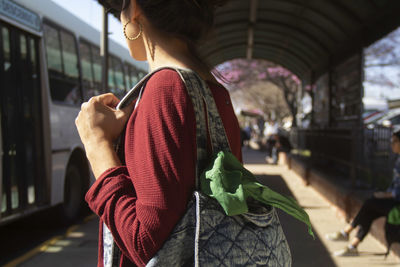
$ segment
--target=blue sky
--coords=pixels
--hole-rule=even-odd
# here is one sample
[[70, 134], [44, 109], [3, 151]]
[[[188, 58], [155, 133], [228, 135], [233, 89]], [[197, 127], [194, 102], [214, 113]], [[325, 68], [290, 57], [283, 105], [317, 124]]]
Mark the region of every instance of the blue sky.
[[[74, 14], [78, 17], [97, 29], [101, 32], [102, 26], [102, 7], [98, 4], [97, 0], [52, 0], [52, 1]], [[122, 27], [119, 21], [113, 16], [109, 14], [109, 26], [110, 38], [116, 41], [125, 47], [126, 47], [126, 43], [122, 31]]]

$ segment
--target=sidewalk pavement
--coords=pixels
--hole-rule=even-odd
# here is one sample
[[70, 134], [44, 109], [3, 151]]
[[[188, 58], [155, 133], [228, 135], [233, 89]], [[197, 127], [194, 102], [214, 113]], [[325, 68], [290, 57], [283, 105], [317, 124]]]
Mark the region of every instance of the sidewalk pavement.
[[[333, 257], [333, 252], [346, 247], [346, 242], [333, 242], [325, 239], [325, 234], [339, 230], [345, 227], [346, 223], [344, 219], [328, 201], [311, 187], [305, 186], [302, 179], [284, 165], [266, 165], [264, 159], [264, 154], [261, 152], [244, 148], [243, 152], [245, 167], [255, 174], [262, 183], [277, 191], [294, 197], [299, 203], [306, 210], [310, 217], [316, 237], [315, 241], [308, 235], [307, 230], [304, 224], [289, 216], [278, 211], [280, 220], [292, 252], [293, 263], [293, 267], [307, 267], [312, 266], [325, 267], [336, 266], [341, 267], [400, 266], [400, 260], [395, 256], [390, 253], [386, 260], [384, 259], [385, 247], [369, 234], [359, 246], [360, 257]], [[353, 237], [354, 233], [350, 236]]]
[[[18, 266], [22, 267], [92, 267], [97, 266], [98, 234], [98, 221], [97, 216], [91, 215], [85, 219], [85, 222], [79, 225], [74, 225], [68, 229], [64, 236], [56, 236], [46, 242], [25, 255], [26, 261], [23, 256], [16, 260], [21, 262], [21, 263], [6, 265], [4, 267]], [[26, 255], [30, 253], [35, 254], [34, 256]]]
[[[314, 241], [308, 233], [306, 225], [279, 211], [279, 217], [291, 249], [293, 261], [293, 267], [329, 267], [333, 266], [344, 267], [393, 266], [400, 266], [400, 260], [391, 254], [384, 260], [385, 247], [369, 235], [359, 247], [360, 257], [332, 257], [333, 252], [344, 247], [347, 243], [341, 242], [333, 242], [325, 240], [325, 234], [343, 228], [346, 224], [343, 218], [339, 217], [334, 207], [330, 206], [328, 202], [313, 189], [304, 185], [300, 177], [283, 165], [269, 165], [265, 164], [263, 153], [245, 148], [243, 152], [246, 167], [255, 174], [262, 183], [281, 193], [292, 196], [303, 206], [310, 216], [316, 238]], [[98, 220], [92, 215], [85, 223], [70, 228], [64, 236], [55, 237], [36, 249], [18, 259], [12, 264], [5, 266], [40, 267], [66, 267], [72, 266], [77, 267], [96, 266], [97, 258]]]

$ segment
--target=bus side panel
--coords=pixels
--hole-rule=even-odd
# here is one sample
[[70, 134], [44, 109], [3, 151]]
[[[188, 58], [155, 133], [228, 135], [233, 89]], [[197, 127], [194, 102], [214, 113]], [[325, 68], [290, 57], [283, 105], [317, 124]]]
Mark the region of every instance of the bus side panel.
[[68, 162], [70, 156], [70, 152], [60, 152], [58, 153], [53, 153], [52, 158], [53, 167], [52, 170], [52, 174], [51, 197], [51, 206], [53, 206], [62, 203], [64, 198], [64, 188], [65, 180], [66, 166]]
[[73, 147], [78, 145], [82, 146], [75, 124], [75, 120], [80, 110], [80, 108], [76, 106], [71, 106], [59, 104], [52, 104], [50, 108], [51, 132], [52, 148], [53, 152], [64, 151], [69, 150]]
[[50, 121], [51, 119], [51, 132], [52, 154], [52, 180], [51, 201], [51, 205], [55, 205], [61, 203], [64, 197], [64, 190], [66, 171], [73, 149], [78, 148], [83, 149], [75, 124], [75, 119], [79, 112], [79, 108], [74, 106], [70, 106], [59, 104], [51, 104]]

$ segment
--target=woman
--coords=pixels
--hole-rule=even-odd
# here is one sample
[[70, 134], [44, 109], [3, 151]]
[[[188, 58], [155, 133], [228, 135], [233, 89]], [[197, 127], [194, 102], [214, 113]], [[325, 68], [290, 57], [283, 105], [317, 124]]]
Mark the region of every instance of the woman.
[[[360, 226], [355, 236], [352, 240], [345, 248], [334, 253], [337, 256], [354, 256], [358, 255], [357, 247], [367, 234], [373, 221], [379, 217], [386, 216], [393, 207], [400, 204], [400, 157], [398, 157], [395, 163], [395, 166], [393, 172], [393, 180], [386, 192], [375, 192], [372, 198], [368, 199], [363, 205], [353, 221], [342, 230], [331, 234], [327, 234], [327, 239], [334, 241], [348, 241], [350, 233], [358, 226]], [[396, 154], [400, 154], [400, 129], [392, 135], [391, 143], [392, 151]]]
[[[149, 79], [137, 108], [132, 112], [132, 106], [122, 110], [114, 109], [120, 100], [110, 93], [94, 97], [84, 104], [76, 120], [77, 128], [84, 146], [96, 180], [86, 195], [86, 200], [91, 208], [110, 229], [116, 243], [122, 252], [120, 266], [144, 266], [160, 248], [184, 213], [195, 186], [196, 142], [196, 130], [194, 109], [180, 76], [172, 69], [160, 69]], [[234, 155], [241, 161], [241, 148], [239, 124], [233, 110], [228, 92], [215, 79], [207, 66], [197, 55], [194, 48], [198, 41], [203, 38], [212, 26], [214, 9], [222, 1], [202, 0], [151, 0], [114, 0], [113, 5], [117, 4], [122, 11], [120, 18], [131, 56], [137, 60], [148, 60], [151, 71], [167, 66], [180, 67], [194, 70], [207, 82], [212, 92]], [[113, 143], [121, 134], [126, 125], [123, 165], [113, 148]], [[98, 266], [103, 266], [102, 222], [100, 225]]]

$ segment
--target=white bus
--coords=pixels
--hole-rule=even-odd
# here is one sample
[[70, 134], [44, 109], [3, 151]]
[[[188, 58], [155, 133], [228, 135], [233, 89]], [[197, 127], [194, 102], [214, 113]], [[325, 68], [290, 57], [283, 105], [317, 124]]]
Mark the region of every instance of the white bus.
[[[41, 209], [62, 204], [61, 208], [67, 220], [76, 218], [83, 203], [83, 197], [93, 179], [87, 160], [74, 123], [82, 102], [94, 95], [102, 93], [101, 86], [101, 59], [99, 49], [100, 33], [87, 24], [49, 0], [0, 0], [0, 103], [1, 123], [0, 150], [1, 154], [0, 173], [0, 225]], [[132, 60], [128, 50], [110, 40], [109, 45], [109, 91], [121, 96], [146, 73], [148, 68], [146, 64]]]

